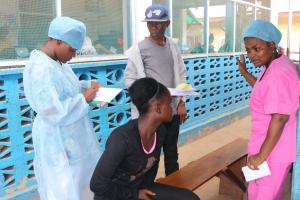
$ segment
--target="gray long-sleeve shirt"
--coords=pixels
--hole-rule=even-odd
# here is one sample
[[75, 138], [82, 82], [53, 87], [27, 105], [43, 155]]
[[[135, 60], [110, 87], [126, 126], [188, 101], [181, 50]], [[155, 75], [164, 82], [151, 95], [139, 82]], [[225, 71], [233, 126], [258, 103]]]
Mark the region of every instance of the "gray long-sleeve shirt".
[[[124, 82], [127, 88], [129, 88], [134, 81], [136, 80], [147, 76], [147, 71], [145, 68], [141, 53], [141, 48], [140, 50], [139, 45], [134, 45], [128, 50], [124, 53], [128, 56], [128, 63], [125, 70], [124, 78]], [[167, 44], [170, 44], [169, 45], [172, 57], [171, 57], [173, 61], [173, 76], [174, 86], [176, 86], [181, 83], [185, 83], [186, 81], [186, 68], [182, 59], [180, 51], [177, 46], [175, 42], [170, 38], [166, 36]], [[131, 112], [132, 116], [133, 119], [138, 117], [138, 112], [135, 106], [133, 104]], [[164, 76], [164, 71], [161, 72], [162, 76]], [[163, 58], [166, 55], [162, 55]], [[177, 105], [177, 101], [175, 104]]]

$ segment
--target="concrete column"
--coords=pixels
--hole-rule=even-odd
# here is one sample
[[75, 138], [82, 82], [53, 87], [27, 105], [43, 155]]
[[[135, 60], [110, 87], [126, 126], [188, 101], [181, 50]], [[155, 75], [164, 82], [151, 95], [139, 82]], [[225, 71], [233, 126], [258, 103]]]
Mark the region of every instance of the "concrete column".
[[132, 21], [132, 43], [135, 44], [137, 43], [149, 35], [149, 34], [146, 23], [141, 21], [143, 20], [145, 15], [144, 16], [145, 11], [148, 6], [152, 5], [152, 0], [145, 1], [137, 0], [132, 0], [131, 7], [132, 13], [131, 17]]
[[61, 4], [61, 0], [56, 0], [56, 16], [59, 17], [62, 15], [62, 9]]
[[186, 24], [187, 16], [187, 9], [182, 9], [181, 11], [181, 15], [182, 19], [181, 17], [182, 29], [182, 42], [181, 46], [182, 44], [185, 48], [187, 45], [187, 22]]

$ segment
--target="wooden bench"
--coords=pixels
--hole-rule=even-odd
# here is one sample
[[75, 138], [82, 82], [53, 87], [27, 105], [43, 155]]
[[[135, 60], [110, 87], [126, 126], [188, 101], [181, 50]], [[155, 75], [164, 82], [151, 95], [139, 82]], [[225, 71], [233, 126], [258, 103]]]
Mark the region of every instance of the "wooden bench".
[[243, 199], [243, 194], [246, 190], [246, 186], [241, 169], [246, 163], [247, 151], [247, 140], [239, 138], [228, 144], [196, 160], [191, 162], [179, 170], [175, 172], [164, 178], [158, 179], [157, 182], [188, 189], [192, 191], [196, 189], [203, 184], [212, 178], [216, 176], [220, 177], [220, 184], [219, 193], [228, 195], [232, 197], [236, 200], [239, 199]]

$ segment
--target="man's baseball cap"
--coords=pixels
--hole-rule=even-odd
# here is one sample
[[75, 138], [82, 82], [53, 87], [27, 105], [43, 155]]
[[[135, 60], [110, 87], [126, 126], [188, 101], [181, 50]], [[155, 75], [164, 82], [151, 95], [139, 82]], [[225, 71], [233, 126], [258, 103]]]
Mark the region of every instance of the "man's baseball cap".
[[151, 21], [156, 22], [160, 22], [169, 21], [169, 16], [167, 8], [165, 6], [157, 4], [155, 4], [148, 7], [145, 12], [145, 19], [142, 21], [145, 22]]

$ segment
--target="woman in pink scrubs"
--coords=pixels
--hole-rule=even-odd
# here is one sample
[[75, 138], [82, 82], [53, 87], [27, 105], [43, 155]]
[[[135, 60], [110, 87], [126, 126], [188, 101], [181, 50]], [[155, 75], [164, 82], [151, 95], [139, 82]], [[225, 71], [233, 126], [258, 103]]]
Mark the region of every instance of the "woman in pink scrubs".
[[248, 145], [248, 158], [247, 165], [252, 169], [257, 169], [260, 164], [267, 161], [271, 171], [271, 175], [249, 182], [248, 189], [248, 200], [277, 200], [281, 199], [285, 179], [296, 157], [296, 130], [297, 120], [296, 116], [299, 105], [300, 83], [296, 65], [294, 64], [284, 55], [279, 54], [277, 50], [281, 37], [281, 33], [274, 25], [267, 21], [261, 20], [255, 20], [246, 30], [243, 37], [247, 54], [252, 63], [257, 67], [263, 67], [263, 68], [258, 78], [254, 77], [246, 68], [245, 60], [243, 55], [240, 56], [240, 60], [238, 60], [239, 70], [241, 74], [253, 88], [250, 97], [250, 103], [249, 103], [251, 115], [252, 129], [251, 136]]

